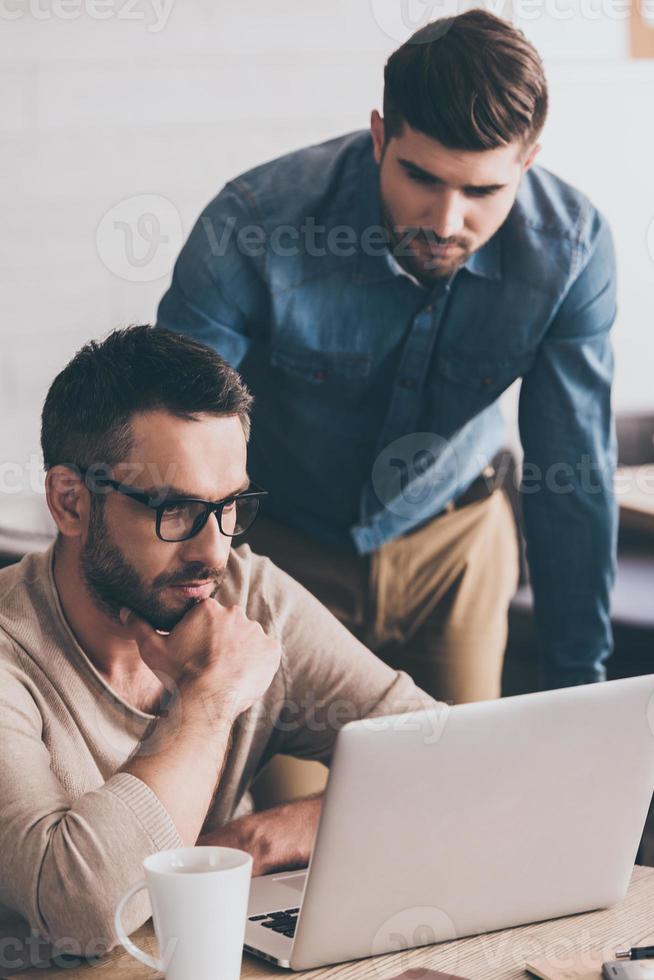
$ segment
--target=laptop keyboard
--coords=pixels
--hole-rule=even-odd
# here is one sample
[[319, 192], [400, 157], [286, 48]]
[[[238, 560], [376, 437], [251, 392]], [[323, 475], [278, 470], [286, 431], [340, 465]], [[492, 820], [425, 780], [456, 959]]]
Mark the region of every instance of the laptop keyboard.
[[248, 921], [257, 922], [264, 927], [288, 937], [293, 937], [295, 933], [295, 929], [299, 912], [299, 907], [284, 910], [274, 911], [269, 913], [250, 916]]

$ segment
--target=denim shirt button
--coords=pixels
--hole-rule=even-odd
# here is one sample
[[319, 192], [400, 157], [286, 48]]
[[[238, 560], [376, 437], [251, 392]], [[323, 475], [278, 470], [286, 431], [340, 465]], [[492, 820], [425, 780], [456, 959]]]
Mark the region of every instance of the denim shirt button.
[[313, 372], [313, 378], [317, 381], [321, 381], [325, 380], [326, 374], [325, 370], [318, 369]]
[[416, 388], [416, 381], [410, 377], [406, 377], [399, 380], [400, 386], [407, 389], [412, 390]]

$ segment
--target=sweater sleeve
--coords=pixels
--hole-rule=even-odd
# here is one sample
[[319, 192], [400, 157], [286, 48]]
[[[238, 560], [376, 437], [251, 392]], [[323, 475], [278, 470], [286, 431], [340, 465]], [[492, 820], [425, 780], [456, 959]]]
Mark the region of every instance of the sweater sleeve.
[[[142, 862], [147, 856], [161, 850], [181, 846], [182, 842], [172, 819], [152, 790], [142, 781], [129, 773], [117, 772], [102, 785], [73, 800], [51, 769], [44, 721], [26, 682], [19, 672], [4, 664], [0, 669], [0, 873], [2, 903], [22, 915], [42, 938], [56, 945], [72, 939], [83, 948], [98, 944], [115, 945], [113, 917], [116, 904], [129, 887], [143, 877]], [[147, 892], [138, 894], [125, 910], [124, 924], [128, 933], [136, 929], [151, 915]]]

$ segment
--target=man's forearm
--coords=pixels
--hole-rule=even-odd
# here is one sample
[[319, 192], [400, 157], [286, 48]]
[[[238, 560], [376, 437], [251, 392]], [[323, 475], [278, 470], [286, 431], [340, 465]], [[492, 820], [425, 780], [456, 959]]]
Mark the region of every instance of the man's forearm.
[[232, 722], [230, 717], [215, 714], [210, 718], [200, 705], [194, 711], [194, 703], [190, 701], [182, 705], [182, 717], [174, 710], [156, 720], [147, 735], [147, 749], [135, 753], [121, 769], [139, 778], [151, 788], [168, 812], [176, 826], [185, 846], [195, 845], [210, 805], [223, 768], [231, 737]]
[[197, 844], [225, 846], [240, 848], [253, 855], [254, 862], [253, 875], [307, 867], [314, 842], [321, 810], [322, 795], [305, 798], [242, 817], [216, 830], [201, 836]]

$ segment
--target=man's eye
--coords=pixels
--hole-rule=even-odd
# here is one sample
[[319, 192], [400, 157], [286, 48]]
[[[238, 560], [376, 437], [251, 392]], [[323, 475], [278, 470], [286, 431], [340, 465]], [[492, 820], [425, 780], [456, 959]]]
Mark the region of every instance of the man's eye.
[[229, 513], [236, 509], [236, 500], [232, 499], [223, 505], [223, 513]]
[[496, 193], [496, 190], [492, 189], [488, 190], [484, 189], [477, 189], [471, 188], [466, 192], [468, 196], [476, 198], [482, 198], [489, 197]]
[[185, 510], [186, 508], [184, 504], [171, 504], [171, 505], [164, 507], [162, 512], [164, 517], [173, 517], [177, 516]]
[[413, 181], [425, 185], [431, 185], [435, 182], [429, 177], [416, 172], [409, 171], [408, 174], [409, 178]]

